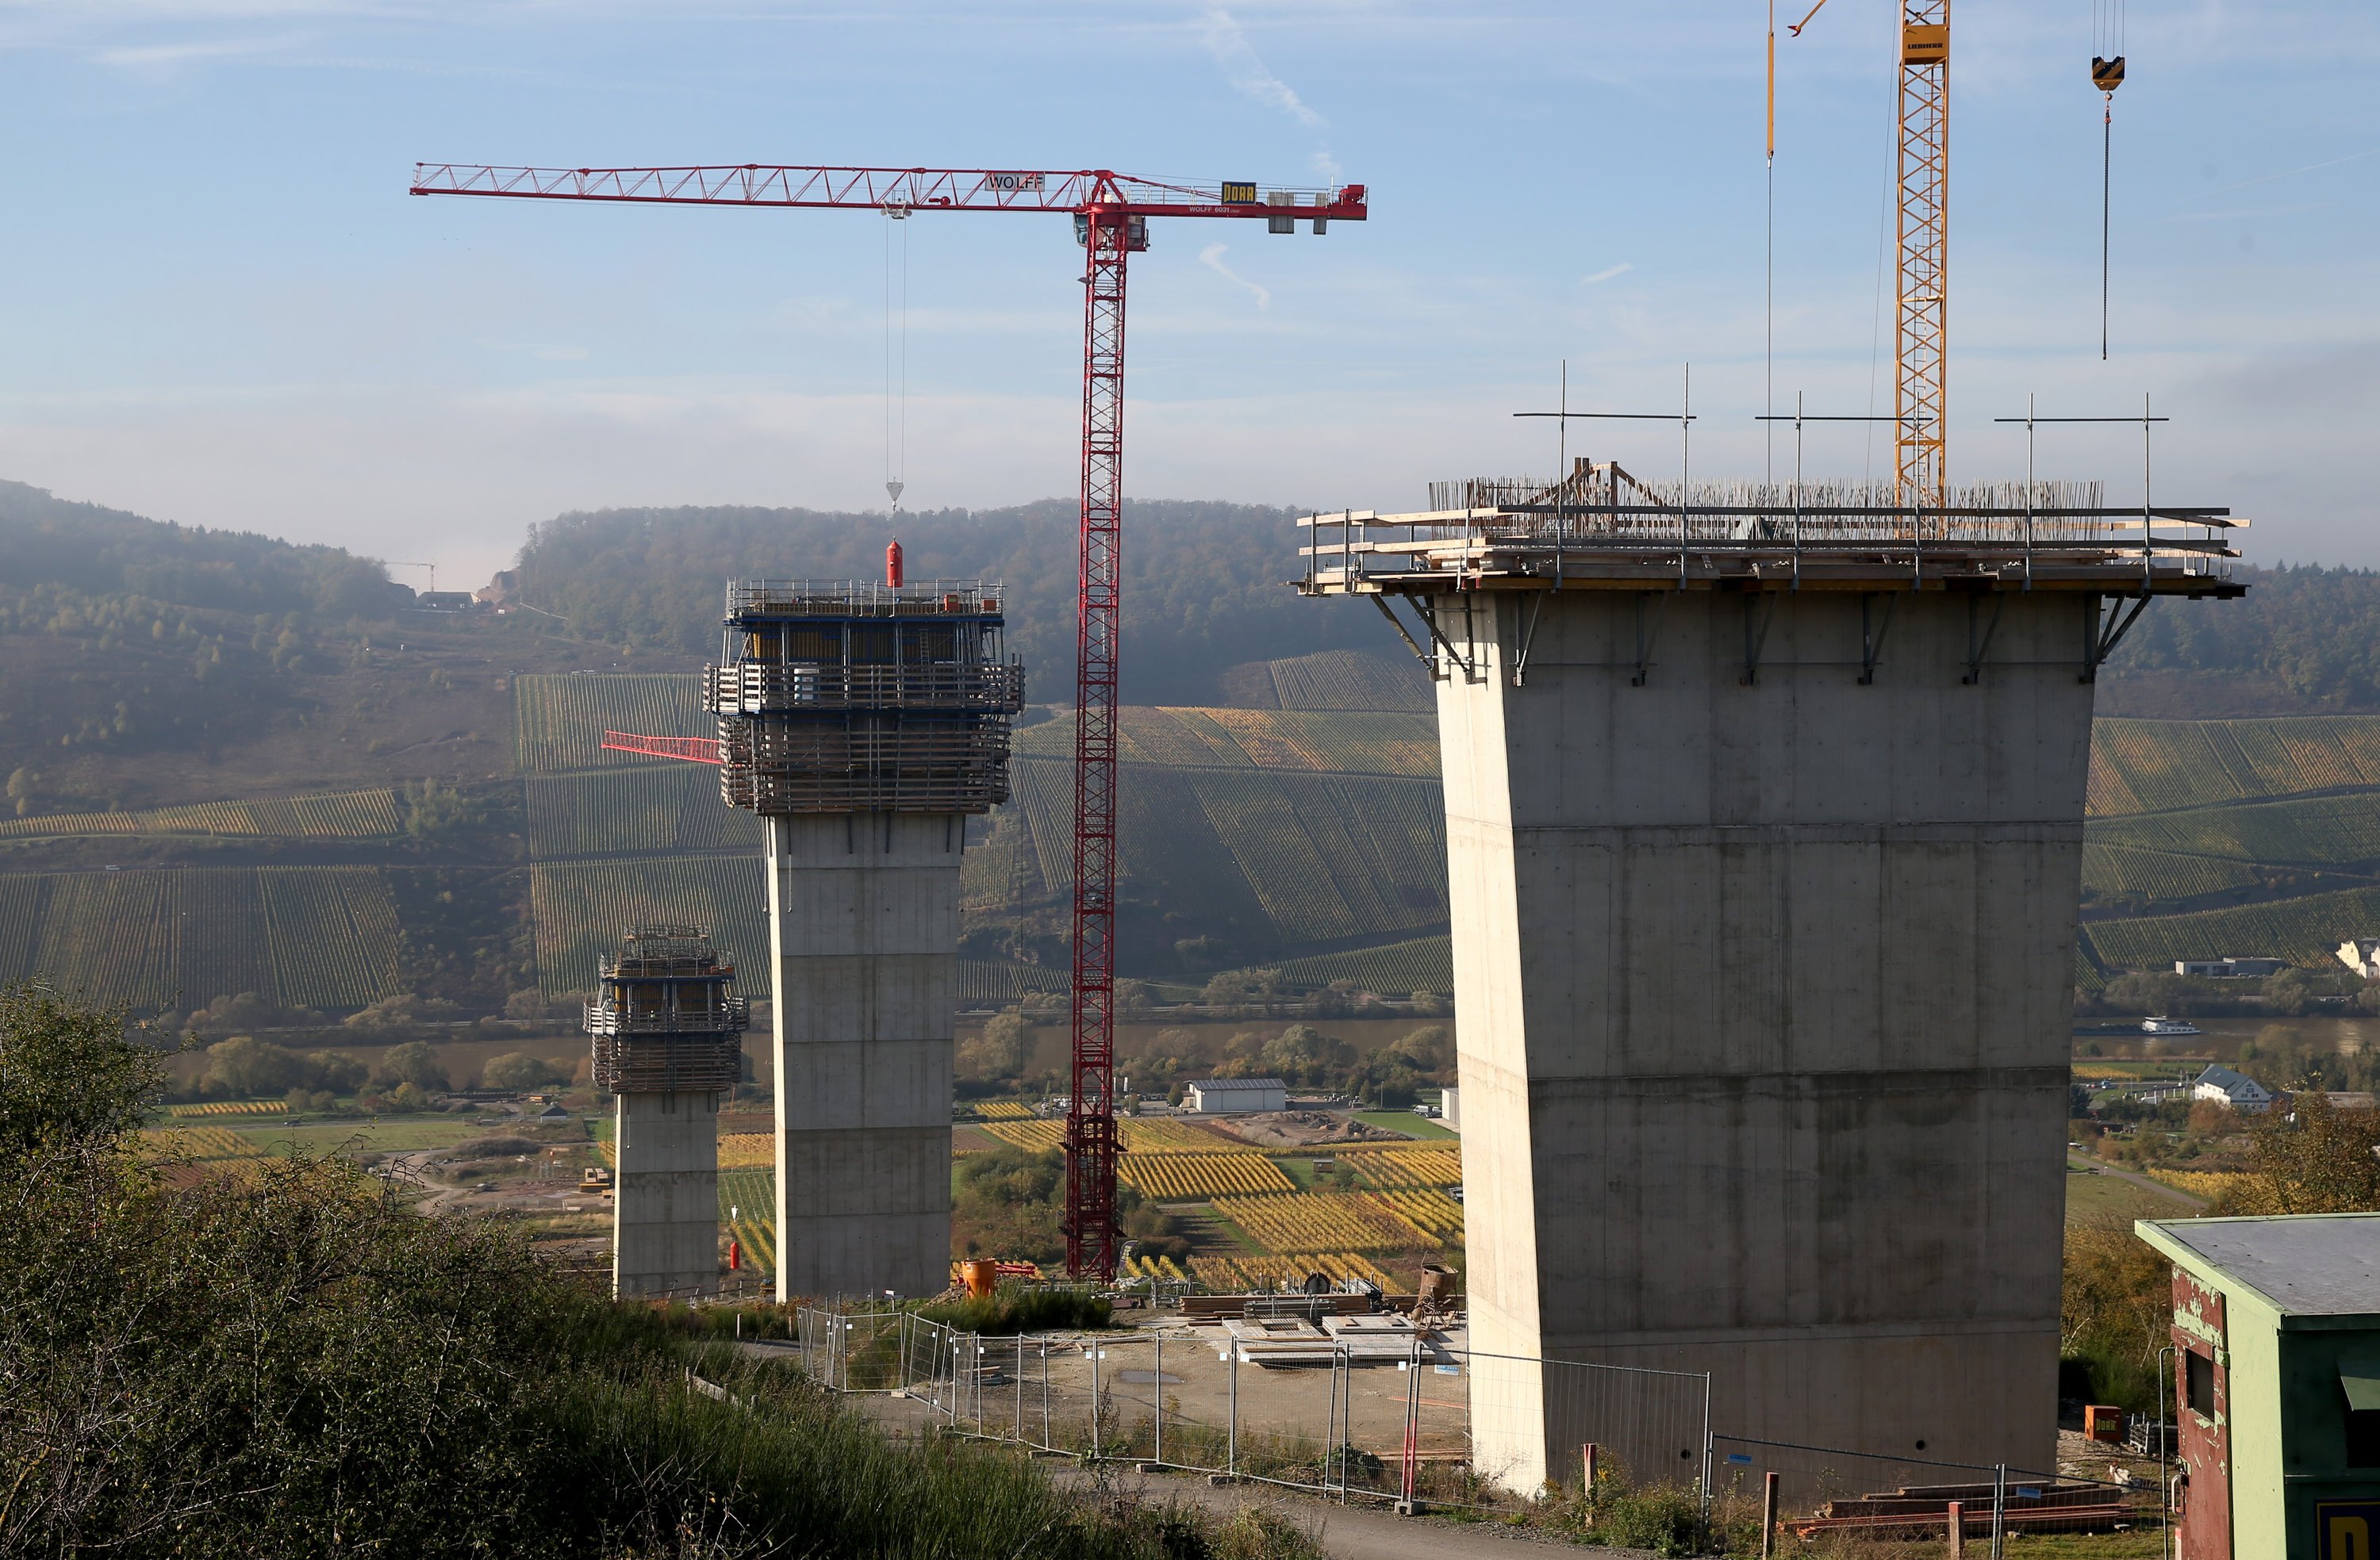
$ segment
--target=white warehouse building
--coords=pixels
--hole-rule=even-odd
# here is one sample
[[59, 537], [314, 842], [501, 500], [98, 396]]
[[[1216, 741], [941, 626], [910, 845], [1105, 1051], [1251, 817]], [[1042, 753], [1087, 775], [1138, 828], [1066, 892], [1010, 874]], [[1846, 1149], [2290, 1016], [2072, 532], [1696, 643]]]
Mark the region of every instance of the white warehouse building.
[[1187, 1081], [1185, 1107], [1193, 1114], [1245, 1114], [1286, 1110], [1286, 1085], [1282, 1080], [1269, 1078], [1212, 1078]]

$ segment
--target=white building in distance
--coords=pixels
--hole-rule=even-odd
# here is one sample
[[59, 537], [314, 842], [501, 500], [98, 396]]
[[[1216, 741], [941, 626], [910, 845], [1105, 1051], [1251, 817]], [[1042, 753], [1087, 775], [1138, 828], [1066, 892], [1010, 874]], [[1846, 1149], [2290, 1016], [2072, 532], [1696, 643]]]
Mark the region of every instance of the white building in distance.
[[2275, 958], [2228, 956], [2212, 960], [2179, 960], [2174, 964], [2175, 973], [2187, 977], [2216, 978], [2261, 977], [2274, 974], [2288, 967], [2288, 961]]
[[1270, 1078], [1213, 1078], [1187, 1081], [1185, 1105], [1193, 1114], [1245, 1114], [1282, 1111], [1287, 1108], [1285, 1082]]
[[2217, 1065], [2209, 1065], [2192, 1087], [2192, 1098], [2226, 1104], [2244, 1114], [2258, 1114], [2269, 1109], [2273, 1102], [2273, 1094], [2257, 1082], [2235, 1070]]
[[2344, 941], [2336, 951], [2337, 957], [2358, 974], [2367, 980], [2380, 977], [2380, 938], [2360, 938]]

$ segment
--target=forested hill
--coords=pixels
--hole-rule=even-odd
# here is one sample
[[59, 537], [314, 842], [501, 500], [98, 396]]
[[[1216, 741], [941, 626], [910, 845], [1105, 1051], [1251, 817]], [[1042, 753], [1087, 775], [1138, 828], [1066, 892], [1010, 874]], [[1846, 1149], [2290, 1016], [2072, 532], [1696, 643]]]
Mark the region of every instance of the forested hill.
[[2380, 708], [2380, 573], [2307, 566], [2242, 573], [2252, 587], [2244, 599], [2228, 601], [2159, 601], [2145, 613], [2112, 662], [2101, 699], [2101, 713], [2181, 716], [2252, 716], [2297, 711]]
[[[722, 582], [735, 577], [880, 579], [885, 544], [898, 536], [909, 579], [985, 578], [1007, 587], [1012, 648], [1024, 659], [1035, 701], [1071, 702], [1079, 514], [1075, 503], [1050, 501], [998, 511], [943, 510], [898, 516], [759, 508], [625, 509], [566, 514], [533, 528], [520, 556], [524, 601], [567, 620], [569, 633], [638, 649], [665, 648], [705, 659], [716, 656]], [[1124, 549], [1124, 695], [1129, 703], [1193, 705], [1226, 702], [1224, 674], [1231, 667], [1338, 648], [1400, 649], [1372, 611], [1358, 602], [1304, 599], [1283, 586], [1299, 569], [1296, 511], [1216, 502], [1159, 502], [1127, 504]]]

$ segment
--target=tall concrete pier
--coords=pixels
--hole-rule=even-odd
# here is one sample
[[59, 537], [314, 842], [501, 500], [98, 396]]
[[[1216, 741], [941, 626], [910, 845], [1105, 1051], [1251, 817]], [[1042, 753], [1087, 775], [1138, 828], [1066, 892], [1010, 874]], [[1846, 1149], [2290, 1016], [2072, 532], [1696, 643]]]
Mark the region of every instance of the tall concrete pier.
[[698, 927], [644, 926], [628, 929], [619, 952], [602, 961], [596, 999], [587, 1005], [585, 1022], [592, 1039], [592, 1081], [617, 1096], [614, 1144], [614, 1293], [621, 1296], [710, 1293], [718, 1284], [717, 1119], [721, 1099], [739, 1080], [747, 1008], [734, 990], [735, 966], [722, 959]]
[[950, 1163], [959, 880], [967, 818], [1006, 800], [1009, 723], [1022, 703], [1022, 671], [1002, 656], [1003, 620], [998, 590], [973, 584], [863, 584], [748, 581], [729, 588], [725, 658], [706, 672], [706, 703], [719, 717], [725, 800], [763, 815], [773, 973], [780, 1296], [934, 1293], [946, 1286], [950, 1248]]
[[[2086, 492], [1964, 493], [1919, 515], [1883, 493], [1830, 493], [1824, 511], [1783, 490], [1677, 493], [1585, 462], [1563, 485], [1469, 483], [1421, 516], [1322, 516], [1304, 589], [1373, 596], [1430, 666], [1439, 690], [1462, 1084], [1471, 1345], [1484, 1353], [1710, 1373], [1712, 1428], [1724, 1434], [1917, 1457], [2050, 1469], [2054, 1450], [2070, 993], [2094, 673], [2151, 594], [2229, 595], [2219, 511], [2161, 512], [2152, 542]], [[1480, 1469], [1522, 1490], [1563, 1471], [1596, 1433], [1551, 1363], [1474, 1375], [1474, 1428]]]

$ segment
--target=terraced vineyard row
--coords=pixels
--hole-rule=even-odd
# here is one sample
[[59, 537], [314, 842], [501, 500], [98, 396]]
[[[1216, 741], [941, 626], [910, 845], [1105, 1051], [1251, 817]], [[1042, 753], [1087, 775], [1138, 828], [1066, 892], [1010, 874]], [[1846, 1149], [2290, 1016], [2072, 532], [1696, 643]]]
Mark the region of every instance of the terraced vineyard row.
[[1301, 1278], [1307, 1272], [1320, 1271], [1334, 1281], [1358, 1277], [1377, 1284], [1386, 1294], [1404, 1294], [1412, 1291], [1360, 1252], [1299, 1252], [1293, 1259], [1200, 1254], [1189, 1259], [1192, 1275], [1208, 1289], [1224, 1293], [1272, 1290], [1285, 1279]]
[[2092, 922], [2086, 926], [2091, 940], [2105, 963], [2134, 969], [2170, 969], [2174, 961], [2235, 954], [2277, 957], [2311, 967], [2330, 964], [2335, 948], [2351, 937], [2371, 937], [2380, 925], [2380, 889], [2368, 889], [2187, 914]]
[[2380, 787], [2380, 717], [2310, 717], [2290, 719], [2208, 721], [2169, 721], [2104, 719], [2094, 722], [2090, 807], [2095, 816], [2189, 807], [2350, 787]]
[[590, 988], [601, 956], [615, 949], [624, 927], [639, 923], [688, 923], [708, 928], [717, 945], [737, 961], [740, 991], [747, 997], [767, 997], [771, 989], [763, 869], [758, 858], [722, 856], [539, 865], [532, 869], [530, 882], [539, 982], [550, 993]]
[[[1131, 707], [1123, 712], [1120, 756], [1126, 764], [1273, 768], [1295, 771], [1363, 774], [1436, 780], [1439, 770], [1434, 716], [1422, 712], [1165, 707]], [[1072, 756], [1072, 720], [1062, 717], [1018, 732], [1016, 753], [1039, 756]]]
[[718, 1140], [718, 1164], [721, 1170], [766, 1167], [773, 1170], [775, 1143], [773, 1134], [763, 1132], [722, 1133]]
[[2102, 897], [2133, 893], [2154, 901], [2179, 900], [2253, 886], [2257, 879], [2244, 864], [2208, 857], [2109, 844], [2085, 843], [2081, 881], [2085, 889]]
[[1435, 1247], [1437, 1240], [1375, 1195], [1358, 1192], [1336, 1194], [1298, 1193], [1282, 1196], [1216, 1199], [1212, 1207], [1266, 1251], [1284, 1255], [1338, 1252], [1390, 1252]]
[[514, 681], [516, 759], [523, 773], [551, 773], [602, 767], [674, 763], [604, 751], [601, 745], [605, 729], [662, 736], [716, 736], [715, 722], [699, 708], [699, 679], [692, 674], [521, 675]]
[[998, 961], [961, 959], [958, 962], [959, 1000], [964, 1009], [1010, 1006], [1037, 992], [1064, 992], [1070, 988], [1068, 972]]
[[537, 858], [669, 851], [746, 850], [757, 855], [761, 846], [759, 822], [751, 814], [729, 807], [720, 798], [718, 771], [710, 766], [646, 764], [579, 773], [529, 777], [524, 783], [530, 853]]
[[1324, 987], [1340, 979], [1351, 980], [1363, 989], [1391, 996], [1419, 991], [1450, 993], [1452, 989], [1451, 937], [1444, 935], [1288, 961], [1281, 968], [1286, 982], [1300, 987]]
[[2380, 862], [2380, 794], [2354, 794], [2292, 801], [2196, 809], [2092, 823], [2087, 839], [2107, 846], [2176, 852], [2230, 862], [2344, 867]]
[[170, 834], [220, 836], [366, 839], [397, 835], [404, 829], [393, 791], [374, 790], [299, 797], [188, 804], [128, 812], [40, 815], [0, 820], [0, 838], [24, 838]]
[[1035, 1119], [1035, 1113], [1031, 1107], [1019, 1101], [1008, 1100], [978, 1101], [973, 1107], [978, 1119], [984, 1121]]
[[1460, 1148], [1432, 1146], [1405, 1150], [1362, 1148], [1342, 1149], [1338, 1154], [1338, 1163], [1354, 1168], [1372, 1187], [1386, 1189], [1430, 1189], [1459, 1186], [1463, 1180]]
[[286, 1114], [285, 1102], [273, 1100], [243, 1100], [239, 1101], [214, 1101], [169, 1105], [165, 1108], [165, 1115], [175, 1119], [234, 1118]]
[[264, 1150], [251, 1139], [230, 1129], [219, 1127], [177, 1127], [145, 1131], [142, 1135], [143, 1143], [160, 1155], [183, 1157], [200, 1162], [251, 1160], [265, 1157]]
[[1428, 674], [1417, 663], [1342, 649], [1269, 662], [1265, 668], [1281, 707], [1292, 710], [1394, 711], [1430, 714], [1433, 701]]
[[718, 1179], [719, 1215], [723, 1229], [743, 1247], [746, 1267], [765, 1274], [774, 1274], [778, 1268], [777, 1221], [773, 1168], [722, 1168]]
[[1126, 1154], [1120, 1158], [1118, 1178], [1147, 1197], [1162, 1202], [1197, 1201], [1220, 1196], [1293, 1192], [1297, 1187], [1271, 1160], [1257, 1154]]
[[358, 1008], [395, 992], [398, 929], [395, 901], [379, 868], [286, 866], [0, 876], [0, 979], [43, 973], [81, 986], [98, 999], [156, 1006], [253, 991], [286, 1007]]
[[1390, 1190], [1374, 1194], [1380, 1203], [1440, 1242], [1458, 1244], [1463, 1240], [1464, 1223], [1463, 1205], [1438, 1190]]
[[[1199, 1126], [1170, 1119], [1123, 1118], [1118, 1122], [1122, 1143], [1127, 1155], [1220, 1154], [1263, 1158], [1263, 1152], [1252, 1144], [1240, 1144]], [[982, 1130], [1012, 1144], [1035, 1152], [1053, 1152], [1062, 1148], [1064, 1123], [1062, 1119], [997, 1119], [987, 1122]]]

